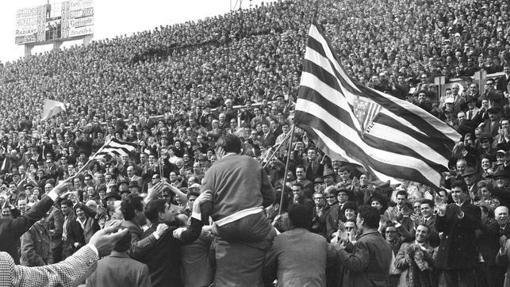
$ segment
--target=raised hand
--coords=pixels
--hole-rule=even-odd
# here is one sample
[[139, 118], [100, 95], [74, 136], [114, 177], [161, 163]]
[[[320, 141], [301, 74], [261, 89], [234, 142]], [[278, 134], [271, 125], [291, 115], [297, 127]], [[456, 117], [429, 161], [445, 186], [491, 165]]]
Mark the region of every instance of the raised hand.
[[117, 224], [117, 225], [102, 229], [96, 232], [90, 239], [89, 244], [93, 244], [97, 249], [100, 257], [108, 255], [119, 240], [128, 234], [128, 229], [119, 229], [120, 225], [121, 224]]

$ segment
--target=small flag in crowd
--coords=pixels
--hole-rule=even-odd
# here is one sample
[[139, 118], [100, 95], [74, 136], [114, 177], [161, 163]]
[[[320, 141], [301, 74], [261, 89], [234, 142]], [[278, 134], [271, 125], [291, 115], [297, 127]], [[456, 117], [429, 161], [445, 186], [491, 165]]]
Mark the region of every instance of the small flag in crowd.
[[439, 186], [442, 177], [441, 172], [446, 171], [453, 146], [461, 137], [454, 129], [420, 108], [406, 101], [364, 86], [347, 76], [324, 37], [315, 25], [311, 25], [309, 34], [296, 106], [295, 123], [307, 131], [318, 147], [333, 159], [345, 160], [362, 166], [372, 175], [381, 180], [404, 179], [432, 185]]
[[114, 138], [107, 142], [98, 150], [94, 156], [94, 158], [98, 158], [103, 157], [107, 155], [110, 155], [115, 157], [118, 156], [128, 156], [134, 152], [136, 151], [136, 144], [133, 143], [123, 142]]
[[65, 104], [61, 102], [47, 99], [45, 99], [44, 102], [43, 109], [41, 117], [41, 120], [46, 120], [66, 110]]

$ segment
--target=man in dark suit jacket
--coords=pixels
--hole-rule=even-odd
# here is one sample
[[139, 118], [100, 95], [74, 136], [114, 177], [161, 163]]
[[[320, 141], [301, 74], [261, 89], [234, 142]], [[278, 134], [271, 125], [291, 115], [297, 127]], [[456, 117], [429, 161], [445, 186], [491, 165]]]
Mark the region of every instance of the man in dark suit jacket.
[[5, 251], [13, 258], [15, 263], [19, 265], [19, 256], [17, 248], [19, 244], [20, 238], [33, 224], [43, 217], [53, 204], [53, 203], [63, 191], [67, 183], [65, 182], [57, 186], [45, 196], [26, 213], [14, 219], [10, 218], [0, 218], [0, 251]]
[[317, 177], [322, 177], [324, 172], [324, 165], [321, 160], [321, 159], [318, 155], [317, 150], [313, 148], [308, 148], [306, 157], [303, 161], [303, 164], [305, 168], [306, 172], [306, 178], [309, 180], [313, 182]]
[[357, 220], [357, 224], [360, 229], [361, 233], [353, 247], [352, 252], [348, 252], [348, 243], [342, 242], [339, 244], [337, 253], [340, 266], [344, 266], [343, 282], [342, 286], [347, 287], [367, 286], [382, 287], [388, 286], [390, 266], [392, 261], [392, 250], [390, 246], [378, 231], [380, 218], [380, 214], [376, 208], [368, 206], [363, 206], [359, 208]]
[[436, 266], [444, 275], [446, 286], [473, 286], [476, 281], [474, 277], [474, 270], [479, 258], [479, 250], [476, 243], [476, 236], [475, 232], [480, 229], [481, 219], [481, 212], [479, 208], [468, 202], [469, 197], [466, 184], [462, 181], [457, 180], [451, 183], [452, 196], [454, 203], [447, 205], [437, 205], [438, 213], [436, 221], [436, 227], [438, 231], [443, 233], [436, 259]]
[[61, 203], [61, 209], [64, 216], [63, 235], [62, 233], [63, 243], [63, 257], [64, 259], [68, 257], [85, 244], [85, 241], [82, 227], [76, 220], [76, 216], [73, 209], [73, 203], [69, 200], [63, 200]]
[[275, 134], [271, 130], [268, 124], [267, 123], [263, 123], [262, 126], [262, 130], [263, 134], [261, 137], [261, 143], [262, 147], [269, 148], [273, 146], [275, 144], [276, 138]]
[[124, 220], [121, 225], [128, 229], [131, 236], [131, 246], [129, 251], [129, 255], [134, 258], [138, 258], [148, 250], [152, 248], [165, 230], [163, 226], [159, 229], [154, 231], [150, 234], [144, 234], [144, 233], [141, 227], [146, 223], [146, 218], [144, 214], [144, 207], [142, 198], [135, 194], [131, 194], [121, 202], [121, 210]]
[[145, 209], [146, 218], [153, 224], [143, 233], [142, 238], [151, 236], [158, 230], [158, 226], [163, 225], [168, 227], [168, 230], [160, 235], [152, 248], [147, 248], [135, 258], [148, 265], [151, 279], [153, 287], [182, 286], [181, 269], [181, 246], [193, 242], [200, 236], [202, 224], [201, 219], [192, 217], [190, 227], [183, 230], [177, 228], [176, 221], [176, 216], [179, 208], [175, 205], [167, 203], [165, 199], [154, 199], [149, 202]]
[[[439, 246], [440, 239], [439, 238], [439, 233], [437, 232], [436, 225], [437, 216], [434, 213], [434, 202], [429, 199], [423, 199], [420, 204], [420, 211], [422, 216], [417, 220], [416, 225], [421, 224], [425, 225], [429, 228], [428, 237], [429, 242], [431, 246], [435, 248], [435, 247]], [[414, 236], [415, 230], [413, 230], [413, 238]]]

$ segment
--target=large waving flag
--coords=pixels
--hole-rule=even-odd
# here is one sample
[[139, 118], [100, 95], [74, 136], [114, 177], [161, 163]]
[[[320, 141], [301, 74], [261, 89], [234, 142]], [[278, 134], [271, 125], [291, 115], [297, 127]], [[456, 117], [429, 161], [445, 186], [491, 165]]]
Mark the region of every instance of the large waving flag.
[[57, 101], [46, 99], [44, 101], [42, 114], [41, 116], [41, 120], [46, 120], [55, 115], [61, 113], [61, 112], [66, 110], [66, 107], [64, 103]]
[[383, 181], [394, 179], [410, 180], [431, 185], [439, 186], [442, 177], [441, 172], [446, 170], [453, 146], [460, 139], [460, 135], [452, 128], [422, 109], [408, 102], [367, 87], [348, 77], [325, 39], [316, 26], [312, 25], [309, 34], [296, 106], [295, 123], [308, 132], [318, 147], [333, 159], [345, 160], [362, 166], [374, 176]]

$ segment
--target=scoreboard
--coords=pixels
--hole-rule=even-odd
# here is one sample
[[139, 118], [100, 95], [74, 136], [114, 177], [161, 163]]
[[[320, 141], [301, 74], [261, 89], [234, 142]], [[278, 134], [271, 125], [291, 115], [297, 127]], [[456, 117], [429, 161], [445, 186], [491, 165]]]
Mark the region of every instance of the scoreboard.
[[16, 14], [16, 22], [15, 43], [20, 45], [31, 44], [44, 44], [56, 41], [60, 41], [77, 39], [81, 37], [94, 34], [94, 11], [93, 0], [71, 0], [63, 2], [43, 5], [18, 10]]

